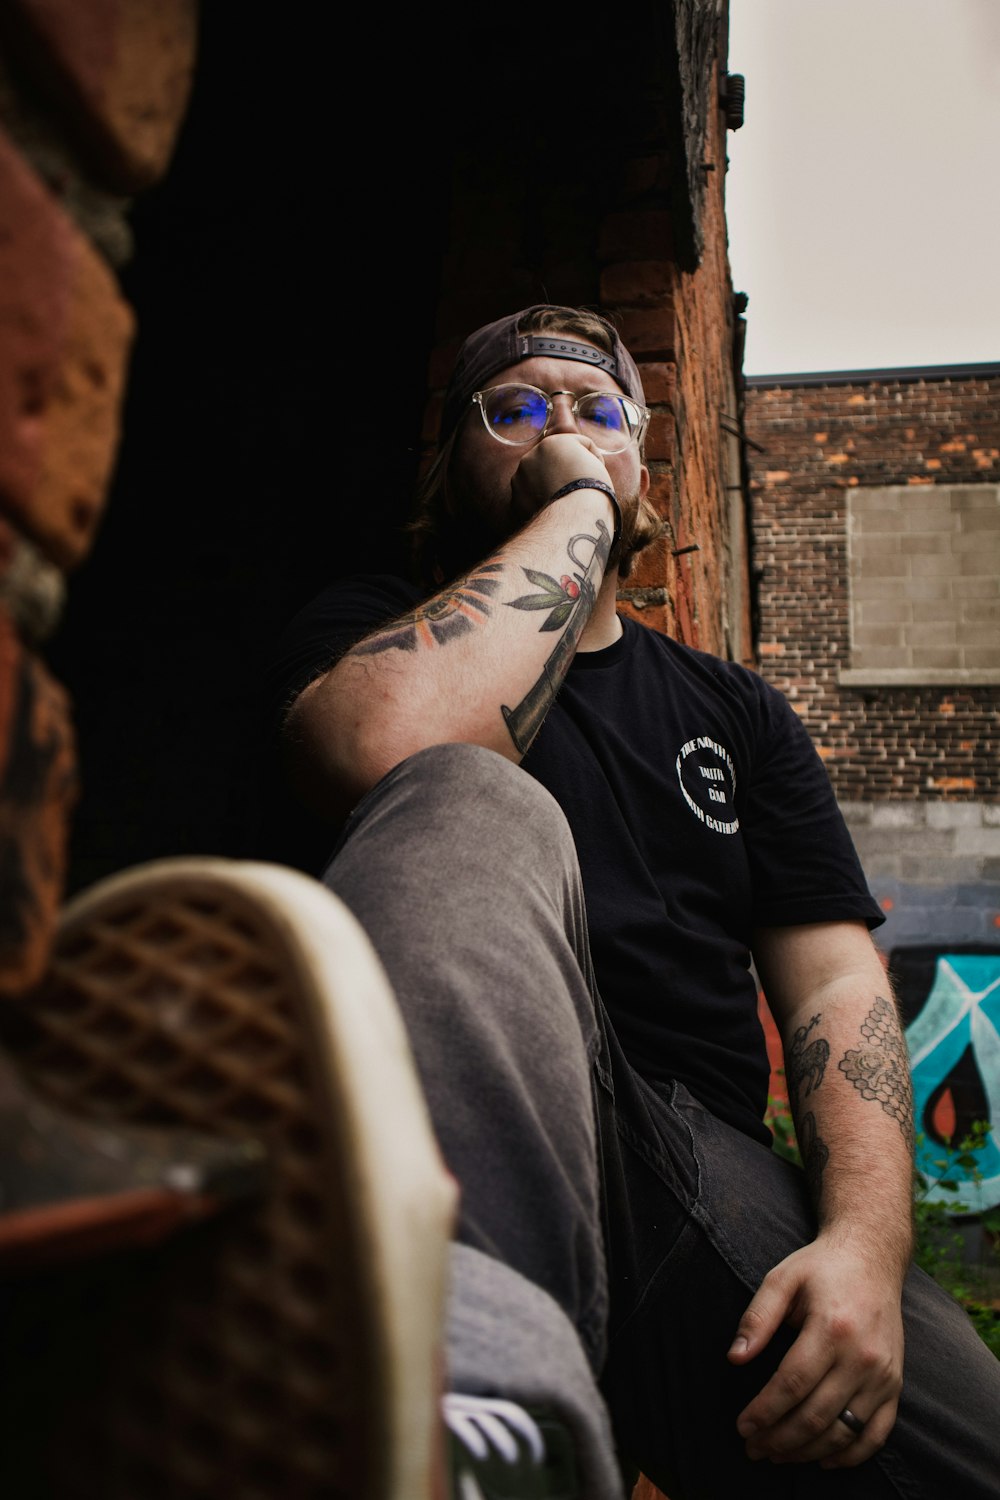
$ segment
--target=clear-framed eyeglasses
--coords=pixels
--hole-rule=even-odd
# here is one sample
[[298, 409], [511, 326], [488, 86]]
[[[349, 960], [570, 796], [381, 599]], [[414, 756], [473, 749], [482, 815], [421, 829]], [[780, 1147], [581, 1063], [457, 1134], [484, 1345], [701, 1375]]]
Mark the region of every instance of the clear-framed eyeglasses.
[[[558, 391], [549, 394], [529, 384], [503, 384], [475, 392], [471, 400], [478, 406], [487, 431], [497, 440], [510, 446], [527, 446], [543, 437], [551, 421], [554, 409], [553, 397], [573, 393]], [[611, 392], [589, 392], [576, 397], [572, 400], [572, 413], [579, 432], [605, 453], [621, 452], [633, 442], [640, 442], [650, 415], [649, 410], [628, 397]]]

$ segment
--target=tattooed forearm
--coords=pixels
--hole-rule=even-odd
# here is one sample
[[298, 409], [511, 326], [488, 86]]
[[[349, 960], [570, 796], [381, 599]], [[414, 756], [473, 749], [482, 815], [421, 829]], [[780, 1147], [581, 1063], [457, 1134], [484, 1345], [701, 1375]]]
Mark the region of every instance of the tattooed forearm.
[[865, 1099], [877, 1101], [885, 1113], [896, 1119], [905, 1140], [913, 1145], [913, 1097], [906, 1043], [901, 1031], [894, 1006], [885, 998], [877, 996], [873, 1006], [861, 1027], [862, 1045], [846, 1052], [837, 1066]]
[[496, 596], [503, 568], [500, 562], [490, 562], [479, 566], [410, 613], [393, 622], [353, 648], [354, 654], [376, 654], [395, 648], [408, 651], [444, 645], [456, 637], [465, 634], [490, 615], [490, 601]]
[[[541, 630], [564, 629], [564, 633], [545, 662], [542, 674], [522, 701], [513, 709], [503, 706], [502, 713], [512, 740], [522, 754], [526, 752], [553, 702], [571, 663], [577, 644], [593, 608], [611, 549], [611, 535], [603, 521], [597, 520], [597, 537], [580, 534], [571, 538], [567, 549], [573, 562], [581, 569], [572, 581], [567, 574], [560, 583], [533, 570], [523, 569], [527, 576], [542, 592], [510, 601], [511, 607], [522, 609], [543, 609], [551, 611]], [[576, 553], [578, 543], [589, 543], [594, 551], [584, 572]], [[575, 593], [568, 590], [569, 583], [575, 583]]]
[[829, 1158], [829, 1150], [817, 1131], [815, 1115], [809, 1111], [797, 1123], [797, 1139], [809, 1189], [814, 1201], [818, 1203], [821, 1195], [823, 1173]]
[[797, 1029], [786, 1051], [786, 1075], [793, 1104], [796, 1110], [796, 1127], [799, 1150], [811, 1195], [817, 1204], [821, 1193], [823, 1173], [829, 1157], [828, 1147], [818, 1134], [815, 1115], [811, 1112], [801, 1113], [799, 1108], [804, 1100], [822, 1084], [830, 1052], [829, 1044], [824, 1037], [810, 1035], [821, 1020], [821, 1014], [815, 1014], [807, 1025]]
[[[892, 1004], [878, 996], [860, 1029], [865, 1045], [847, 1051], [837, 1066], [864, 1098], [877, 1100], [886, 1113], [896, 1118], [905, 1137], [912, 1144], [912, 1095], [905, 1043]], [[818, 1203], [830, 1151], [818, 1132], [815, 1113], [801, 1111], [802, 1102], [822, 1086], [830, 1057], [829, 1041], [814, 1032], [822, 1018], [816, 1013], [807, 1025], [798, 1027], [786, 1049], [786, 1074], [796, 1118], [798, 1144], [810, 1191]]]
[[[508, 602], [510, 608], [546, 611], [547, 617], [540, 626], [540, 631], [555, 631], [561, 629], [574, 615], [583, 616], [584, 622], [595, 599], [610, 550], [610, 537], [603, 522], [597, 521], [598, 536], [594, 537], [583, 533], [572, 536], [567, 545], [567, 553], [577, 570], [575, 575], [563, 574], [559, 580], [540, 571], [524, 567], [522, 571], [538, 592], [523, 595]], [[582, 561], [577, 554], [578, 544], [583, 544], [586, 560]]]
[[522, 610], [543, 610], [547, 612], [547, 617], [540, 626], [540, 631], [555, 631], [561, 629], [569, 620], [581, 594], [582, 579], [580, 575], [575, 578], [565, 574], [558, 580], [534, 569], [524, 568], [522, 570], [529, 581], [535, 585], [539, 592], [522, 596], [509, 602], [510, 607]]
[[808, 1026], [798, 1028], [787, 1051], [786, 1060], [786, 1076], [795, 1098], [800, 1100], [806, 1097], [822, 1083], [830, 1053], [829, 1043], [819, 1035], [807, 1043], [809, 1035], [822, 1017], [818, 1014], [813, 1016]]

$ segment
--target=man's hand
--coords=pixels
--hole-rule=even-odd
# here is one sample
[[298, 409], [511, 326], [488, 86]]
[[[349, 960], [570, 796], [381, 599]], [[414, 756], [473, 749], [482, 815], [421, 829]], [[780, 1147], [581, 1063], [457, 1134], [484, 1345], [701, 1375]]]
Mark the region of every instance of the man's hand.
[[577, 478], [591, 477], [609, 483], [608, 470], [602, 454], [590, 440], [574, 433], [552, 433], [530, 449], [521, 461], [511, 483], [514, 522], [518, 526], [523, 525], [548, 504], [553, 494], [565, 484]]
[[[780, 1028], [797, 1137], [820, 1228], [816, 1239], [771, 1269], [744, 1314], [729, 1356], [733, 1363], [746, 1364], [762, 1350], [783, 1323], [799, 1332], [778, 1368], [736, 1421], [750, 1457], [782, 1462], [818, 1461], [826, 1467], [854, 1467], [883, 1445], [895, 1421], [903, 1368], [902, 1287], [912, 1249], [912, 1108], [906, 1046], [883, 965], [865, 928], [855, 921], [758, 930], [753, 949], [765, 993]], [[846, 1408], [865, 1426], [859, 1434], [839, 1418]]]
[[[894, 1424], [902, 1382], [903, 1336], [898, 1275], [872, 1257], [821, 1234], [817, 1240], [792, 1254], [770, 1271], [745, 1311], [728, 1357], [735, 1364], [749, 1364], [765, 1347], [783, 1322], [800, 1331], [774, 1375], [737, 1419], [749, 1459], [768, 1459], [777, 1463], [819, 1461], [824, 1468], [853, 1467], [865, 1461], [883, 1445]], [[864, 1423], [863, 1433], [855, 1434], [838, 1416], [846, 1407]]]
[[[495, 522], [502, 519], [503, 543], [479, 565], [409, 613], [373, 632], [301, 692], [287, 715], [284, 732], [288, 772], [303, 801], [322, 818], [341, 819], [376, 782], [407, 757], [434, 743], [474, 743], [519, 762], [525, 746], [511, 732], [520, 706], [532, 695], [532, 716], [548, 711], [583, 629], [603, 599], [603, 645], [618, 637], [614, 588], [599, 593], [605, 548], [586, 596], [544, 628], [535, 610], [514, 607], [533, 573], [559, 579], [570, 566], [582, 567], [573, 545], [582, 537], [595, 544], [582, 560], [585, 570], [595, 555], [600, 523], [610, 536], [616, 515], [609, 496], [582, 488], [549, 505], [554, 493], [572, 480], [592, 478], [607, 485], [610, 471], [595, 446], [575, 433], [557, 432], [543, 439], [509, 472], [484, 476], [492, 484]], [[557, 628], [564, 632], [575, 630], [556, 672], [550, 665]], [[502, 447], [484, 432], [487, 456]], [[512, 493], [520, 512], [513, 516]]]

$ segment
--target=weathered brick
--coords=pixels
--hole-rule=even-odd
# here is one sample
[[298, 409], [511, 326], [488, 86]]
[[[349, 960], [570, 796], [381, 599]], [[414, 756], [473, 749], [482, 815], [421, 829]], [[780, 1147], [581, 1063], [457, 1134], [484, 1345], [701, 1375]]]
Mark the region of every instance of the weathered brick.
[[98, 523], [117, 447], [121, 401], [133, 319], [106, 264], [66, 216], [0, 130], [0, 504], [61, 567], [73, 567], [87, 551]]
[[675, 484], [672, 474], [662, 469], [655, 469], [651, 470], [648, 498], [659, 515], [668, 520], [672, 518], [675, 496]]
[[645, 442], [646, 455], [648, 459], [672, 462], [676, 455], [676, 426], [672, 415], [659, 413], [654, 411], [650, 419]]
[[639, 368], [647, 403], [652, 404], [665, 404], [673, 408], [676, 401], [677, 389], [677, 368], [674, 364], [653, 360], [646, 360], [639, 363]]
[[599, 240], [599, 254], [602, 260], [609, 263], [633, 260], [671, 260], [673, 253], [671, 216], [664, 210], [647, 209], [625, 211], [607, 215], [603, 220]]
[[627, 581], [627, 588], [653, 588], [663, 585], [664, 581], [670, 577], [672, 570], [672, 556], [673, 544], [671, 539], [665, 536], [646, 548], [636, 559]]
[[672, 307], [654, 310], [642, 309], [627, 309], [620, 312], [619, 319], [621, 337], [630, 351], [637, 359], [645, 355], [653, 355], [660, 359], [670, 359], [674, 357], [676, 337], [676, 323]]
[[674, 615], [666, 603], [646, 604], [641, 598], [637, 599], [630, 598], [626, 590], [620, 596], [620, 606], [624, 613], [650, 628], [669, 634], [678, 633]]
[[90, 0], [83, 6], [76, 0], [11, 0], [14, 44], [19, 43], [27, 63], [65, 112], [93, 169], [110, 186], [128, 193], [153, 184], [166, 170], [188, 102], [194, 71], [197, 36], [197, 0]]
[[668, 191], [670, 186], [669, 163], [665, 153], [646, 155], [629, 159], [623, 163], [617, 189], [618, 201], [622, 203], [646, 196], [658, 190]]
[[3, 899], [0, 903], [0, 995], [21, 994], [40, 979], [46, 965], [65, 878], [69, 815], [76, 798], [75, 746], [67, 696], [36, 657], [24, 649], [7, 611], [0, 606], [0, 867], [3, 871]]
[[602, 302], [611, 307], [629, 306], [662, 308], [671, 304], [676, 275], [675, 268], [665, 259], [616, 262], [606, 267], [601, 273], [600, 286]]

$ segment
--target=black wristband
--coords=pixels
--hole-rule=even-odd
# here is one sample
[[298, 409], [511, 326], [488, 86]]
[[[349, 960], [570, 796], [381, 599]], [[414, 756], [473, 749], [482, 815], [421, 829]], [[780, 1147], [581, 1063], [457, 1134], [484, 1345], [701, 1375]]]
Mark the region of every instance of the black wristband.
[[598, 479], [580, 478], [569, 482], [556, 491], [549, 499], [548, 504], [576, 490], [585, 489], [597, 490], [606, 494], [612, 503], [615, 514], [615, 521], [611, 544], [611, 555], [620, 540], [623, 522], [622, 511], [613, 487], [606, 482]]

